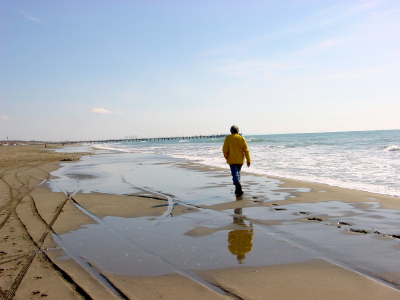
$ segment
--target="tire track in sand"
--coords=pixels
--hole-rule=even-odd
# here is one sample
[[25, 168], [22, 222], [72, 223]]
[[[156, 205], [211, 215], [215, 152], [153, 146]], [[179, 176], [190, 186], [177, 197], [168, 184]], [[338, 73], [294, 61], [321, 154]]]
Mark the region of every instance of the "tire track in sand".
[[[30, 188], [29, 183], [31, 179], [39, 180], [28, 173], [36, 167], [31, 168], [23, 168], [7, 174], [2, 173], [0, 179], [7, 186], [8, 194], [4, 196], [9, 198], [8, 202], [3, 205], [0, 210], [6, 212], [3, 220], [0, 224], [0, 232], [4, 235], [6, 228], [5, 224], [12, 229], [17, 225], [20, 231], [19, 236], [24, 242], [29, 244], [27, 253], [19, 255], [8, 256], [0, 258], [0, 265], [9, 264], [14, 262], [14, 267], [8, 269], [19, 270], [18, 274], [10, 274], [15, 276], [10, 284], [6, 287], [0, 287], [0, 299], [9, 300], [13, 299], [17, 291], [29, 268], [32, 264], [35, 258], [39, 255], [46, 264], [65, 282], [75, 291], [78, 297], [84, 299], [92, 299], [69, 275], [53, 263], [43, 252], [42, 247], [46, 238], [50, 232], [53, 232], [52, 227], [60, 215], [65, 205], [70, 199], [69, 197], [59, 204], [49, 224], [41, 217], [37, 210], [34, 200], [30, 194], [36, 187]], [[35, 218], [45, 224], [45, 229], [37, 243], [32, 237], [23, 221], [19, 217], [16, 210], [21, 201], [28, 196], [35, 209], [33, 209]], [[28, 175], [17, 176], [23, 171], [27, 171]], [[8, 235], [2, 240], [7, 242], [10, 235]], [[45, 179], [49, 178], [50, 174], [46, 172]], [[6, 178], [11, 175], [10, 179]]]

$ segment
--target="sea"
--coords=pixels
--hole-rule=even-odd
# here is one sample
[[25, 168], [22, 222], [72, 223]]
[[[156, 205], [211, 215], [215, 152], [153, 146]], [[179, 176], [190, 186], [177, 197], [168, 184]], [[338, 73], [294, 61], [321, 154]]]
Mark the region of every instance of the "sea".
[[[248, 144], [252, 160], [250, 168], [245, 167], [241, 170], [269, 176], [319, 183], [391, 196], [400, 197], [400, 130], [380, 130], [378, 131], [364, 131], [290, 134], [249, 135], [243, 134]], [[210, 138], [192, 139], [184, 139], [154, 140], [91, 144], [92, 147], [116, 151], [165, 155], [213, 167], [229, 168], [222, 154], [223, 138]]]

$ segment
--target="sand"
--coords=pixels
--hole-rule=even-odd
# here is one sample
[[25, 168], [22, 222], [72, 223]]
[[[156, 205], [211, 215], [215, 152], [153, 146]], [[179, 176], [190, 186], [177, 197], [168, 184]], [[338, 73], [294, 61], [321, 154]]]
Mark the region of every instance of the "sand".
[[[0, 299], [233, 299], [400, 299], [400, 275], [396, 272], [389, 272], [390, 268], [376, 269], [344, 252], [342, 257], [325, 249], [332, 248], [330, 237], [334, 237], [339, 245], [342, 239], [355, 236], [361, 237], [360, 233], [345, 230], [333, 222], [329, 213], [298, 215], [290, 214], [296, 224], [291, 225], [286, 217], [265, 220], [257, 215], [245, 214], [245, 210], [261, 208], [266, 209], [272, 214], [287, 213], [295, 205], [311, 207], [325, 203], [343, 203], [359, 210], [370, 210], [373, 219], [379, 209], [400, 210], [399, 198], [384, 196], [315, 184], [286, 180], [279, 185], [279, 193], [288, 188], [294, 196], [281, 201], [266, 201], [260, 196], [214, 204], [192, 205], [178, 202], [168, 213], [174, 216], [173, 220], [181, 220], [182, 230], [185, 239], [210, 241], [213, 236], [223, 235], [224, 243], [243, 238], [243, 234], [249, 237], [247, 251], [231, 245], [230, 250], [236, 254], [245, 253], [263, 257], [253, 244], [259, 245], [266, 239], [265, 251], [273, 262], [269, 264], [255, 262], [246, 257], [247, 265], [193, 268], [180, 265], [180, 258], [163, 252], [163, 245], [155, 244], [150, 248], [121, 233], [120, 228], [111, 226], [109, 220], [153, 222], [155, 230], [172, 226], [164, 221], [171, 197], [166, 193], [146, 191], [129, 194], [116, 194], [52, 191], [45, 183], [54, 178], [49, 174], [60, 167], [60, 163], [72, 164], [87, 153], [56, 153], [37, 146], [0, 147]], [[129, 274], [122, 268], [116, 271], [107, 264], [98, 265], [95, 258], [76, 254], [68, 244], [70, 233], [79, 232], [84, 228], [96, 230], [97, 226], [105, 226], [104, 236], [117, 237], [109, 242], [114, 249], [129, 243], [133, 252], [148, 257], [156, 257], [165, 270], [172, 270], [161, 274]], [[383, 259], [378, 264], [399, 264], [394, 259], [400, 250], [392, 246], [394, 239], [377, 231], [375, 238], [377, 245], [388, 245], [394, 255]], [[229, 219], [234, 222], [210, 225], [201, 217], [204, 213]], [[330, 229], [313, 244], [306, 237], [324, 228]], [[202, 169], [195, 165], [180, 164], [179, 168], [193, 168], [200, 172], [208, 172], [207, 168]], [[292, 228], [290, 233], [281, 234], [282, 225]], [[294, 192], [299, 187], [309, 187], [309, 192]], [[187, 226], [186, 220], [191, 221], [199, 217], [195, 226]], [[353, 218], [356, 213], [346, 211], [345, 218]], [[292, 233], [300, 229], [300, 238], [292, 238]], [[353, 267], [353, 263], [358, 266], [364, 266], [368, 272]], [[371, 199], [380, 204], [376, 208], [372, 207]], [[375, 260], [373, 256], [365, 260]]]

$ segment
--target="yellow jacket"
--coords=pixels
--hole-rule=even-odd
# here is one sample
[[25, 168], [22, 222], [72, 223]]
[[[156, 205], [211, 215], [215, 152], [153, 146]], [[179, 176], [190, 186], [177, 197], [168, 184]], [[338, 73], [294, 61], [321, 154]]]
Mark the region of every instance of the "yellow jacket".
[[253, 246], [252, 242], [253, 236], [253, 229], [248, 229], [250, 230], [234, 230], [229, 232], [228, 237], [229, 246], [228, 247], [229, 251], [234, 255], [240, 255], [244, 258], [246, 254], [250, 252], [251, 251]]
[[236, 133], [233, 133], [225, 138], [223, 149], [223, 153], [226, 160], [228, 164], [244, 164], [246, 158], [247, 162], [251, 162], [251, 159], [248, 147], [245, 138], [240, 135]]

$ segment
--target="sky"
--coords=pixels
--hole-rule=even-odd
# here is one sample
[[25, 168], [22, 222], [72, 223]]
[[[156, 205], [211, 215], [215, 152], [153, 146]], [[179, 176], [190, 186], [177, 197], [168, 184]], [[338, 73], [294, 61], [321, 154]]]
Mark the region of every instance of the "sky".
[[279, 1], [227, 0], [142, 0], [138, 1], [40, 0], [36, 1], [2, 0], [0, 4], [0, 139], [58, 141], [122, 139], [128, 136], [149, 137], [182, 136], [228, 133], [231, 125], [236, 124], [243, 134], [266, 134], [400, 129], [400, 1], [339, 1], [283, 0]]

